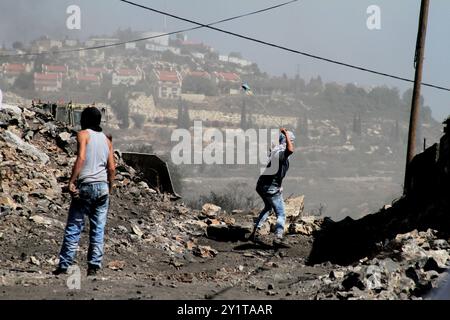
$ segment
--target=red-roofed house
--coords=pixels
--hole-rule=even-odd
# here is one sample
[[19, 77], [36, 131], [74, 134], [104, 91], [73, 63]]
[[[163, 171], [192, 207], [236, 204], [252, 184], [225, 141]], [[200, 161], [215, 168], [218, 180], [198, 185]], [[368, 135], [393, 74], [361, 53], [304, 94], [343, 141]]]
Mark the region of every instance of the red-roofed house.
[[138, 67], [134, 68], [136, 69], [119, 69], [113, 72], [112, 79], [112, 84], [114, 85], [118, 85], [123, 84], [128, 86], [137, 84], [137, 82], [144, 79], [144, 72]]
[[34, 82], [35, 90], [37, 91], [56, 92], [61, 90], [62, 86], [62, 78], [61, 74], [57, 73], [47, 73], [49, 74], [41, 73], [34, 73]]
[[100, 76], [91, 74], [80, 74], [78, 73], [76, 77], [77, 84], [79, 84], [87, 86], [100, 86], [101, 82]]
[[68, 76], [69, 70], [69, 69], [67, 65], [42, 65], [42, 72], [45, 73], [59, 74], [63, 77], [64, 77]]
[[219, 89], [222, 94], [235, 94], [239, 92], [239, 91], [241, 80], [240, 76], [238, 74], [231, 72], [215, 72], [214, 74], [215, 80], [218, 85]]
[[3, 76], [8, 83], [13, 84], [16, 78], [20, 75], [30, 72], [31, 70], [30, 66], [26, 64], [18, 64], [4, 63], [0, 69], [2, 71], [3, 75]]
[[177, 71], [163, 71], [155, 70], [154, 73], [157, 83], [156, 90], [155, 94], [160, 98], [179, 98], [181, 94], [182, 82], [182, 78], [181, 74]]
[[101, 77], [103, 74], [108, 73], [108, 70], [106, 68], [98, 67], [87, 67], [82, 69], [82, 72], [87, 75], [96, 75]]
[[208, 72], [204, 71], [193, 71], [188, 73], [188, 76], [194, 77], [201, 78], [211, 79], [211, 75]]
[[6, 76], [17, 76], [24, 73], [29, 72], [29, 69], [26, 64], [16, 64], [4, 63], [3, 66], [3, 74]]
[[241, 80], [239, 75], [235, 73], [229, 72], [216, 72], [215, 74], [218, 81], [238, 82], [242, 81]]

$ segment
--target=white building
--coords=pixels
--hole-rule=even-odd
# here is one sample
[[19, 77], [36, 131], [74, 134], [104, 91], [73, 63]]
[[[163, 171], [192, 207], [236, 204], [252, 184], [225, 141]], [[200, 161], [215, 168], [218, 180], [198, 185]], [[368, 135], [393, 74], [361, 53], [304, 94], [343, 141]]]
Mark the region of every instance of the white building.
[[128, 50], [135, 50], [136, 48], [136, 43], [134, 42], [130, 43], [126, 43], [125, 45], [125, 49]]
[[62, 48], [63, 44], [62, 41], [49, 39], [48, 37], [42, 39], [36, 40], [33, 42], [32, 47], [33, 50], [38, 52], [49, 51], [53, 49], [58, 49]]
[[232, 63], [237, 64], [243, 67], [252, 65], [252, 62], [248, 60], [240, 58], [224, 55], [219, 55], [219, 61]]
[[120, 40], [116, 38], [91, 38], [85, 42], [85, 46], [88, 47], [106, 45], [112, 45], [116, 43], [120, 42]]
[[219, 55], [219, 61], [226, 62], [230, 61], [229, 60], [229, 57], [226, 55]]
[[68, 39], [64, 40], [64, 45], [67, 47], [74, 47], [78, 45], [78, 40], [71, 39]]
[[141, 37], [144, 38], [151, 38], [146, 41], [148, 41], [157, 45], [164, 46], [166, 46], [166, 48], [169, 44], [169, 35], [165, 35], [164, 33], [160, 32], [154, 32], [151, 31], [147, 32], [142, 32]]
[[169, 49], [165, 46], [158, 45], [153, 43], [148, 43], [145, 45], [145, 49], [151, 51], [160, 52], [164, 52]]
[[137, 69], [119, 69], [113, 72], [112, 77], [112, 85], [116, 86], [122, 84], [128, 86], [133, 86], [135, 85], [144, 78], [144, 74], [142, 70], [138, 67], [135, 68]]
[[228, 62], [232, 63], [237, 64], [243, 67], [252, 65], [252, 62], [247, 60], [235, 57], [229, 57]]
[[182, 84], [182, 78], [181, 74], [177, 71], [154, 71], [154, 75], [157, 81], [156, 91], [156, 95], [160, 98], [165, 98], [174, 99], [179, 98], [181, 94]]
[[191, 52], [192, 56], [198, 59], [204, 60], [205, 56], [204, 54], [197, 52], [192, 52], [192, 54]]

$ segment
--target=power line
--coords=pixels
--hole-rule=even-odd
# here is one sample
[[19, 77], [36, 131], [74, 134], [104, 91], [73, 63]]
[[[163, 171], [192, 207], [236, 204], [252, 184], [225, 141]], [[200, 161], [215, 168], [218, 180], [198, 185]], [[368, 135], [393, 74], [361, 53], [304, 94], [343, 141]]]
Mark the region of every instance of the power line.
[[[374, 74], [399, 80], [412, 83], [415, 81], [407, 78], [378, 71], [368, 68], [347, 63], [301, 51], [286, 47], [262, 40], [254, 38], [230, 31], [218, 28], [211, 25], [206, 25], [193, 20], [182, 17], [166, 12], [149, 7], [127, 0], [118, 0], [124, 3], [147, 10], [164, 15], [193, 24], [230, 35], [243, 39], [279, 49], [309, 57], [315, 59], [338, 65]], [[422, 85], [436, 89], [450, 92], [450, 88], [448, 88], [432, 84], [422, 82]]]
[[279, 8], [300, 0], [291, 0], [286, 2], [275, 5], [247, 13], [220, 20], [204, 25], [166, 33], [161, 34], [137, 39], [120, 42], [109, 44], [94, 46], [63, 50], [48, 51], [37, 53], [33, 53], [11, 54], [0, 55], [0, 57], [6, 57], [29, 56], [35, 56], [48, 55], [70, 53], [107, 48], [119, 46], [131, 43], [134, 43], [158, 38], [191, 31], [203, 28], [206, 26], [211, 26], [230, 21], [261, 13]]

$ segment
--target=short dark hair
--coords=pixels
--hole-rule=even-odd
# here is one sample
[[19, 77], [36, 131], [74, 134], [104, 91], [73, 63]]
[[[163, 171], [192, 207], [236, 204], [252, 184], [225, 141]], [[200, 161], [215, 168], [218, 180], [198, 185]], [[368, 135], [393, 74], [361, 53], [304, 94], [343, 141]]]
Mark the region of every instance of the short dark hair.
[[102, 129], [100, 125], [102, 116], [100, 111], [95, 107], [89, 107], [84, 109], [81, 115], [81, 119], [80, 122], [82, 130], [90, 129], [94, 131], [101, 132], [102, 132]]

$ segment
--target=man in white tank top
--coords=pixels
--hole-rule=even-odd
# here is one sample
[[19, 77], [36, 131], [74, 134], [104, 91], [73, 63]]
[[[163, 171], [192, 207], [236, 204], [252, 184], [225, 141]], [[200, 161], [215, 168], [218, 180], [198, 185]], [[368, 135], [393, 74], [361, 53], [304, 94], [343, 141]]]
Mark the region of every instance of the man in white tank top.
[[59, 265], [54, 274], [67, 273], [67, 270], [73, 263], [86, 216], [88, 217], [90, 223], [89, 236], [90, 243], [87, 255], [88, 265], [88, 276], [94, 276], [102, 265], [104, 241], [104, 232], [109, 204], [109, 196], [115, 176], [115, 167], [112, 143], [101, 130], [101, 112], [94, 107], [88, 107], [81, 114], [81, 131], [77, 134], [78, 149], [77, 158], [73, 168], [68, 188], [72, 196], [72, 201], [69, 211], [67, 224], [65, 230], [64, 238], [59, 258]]

